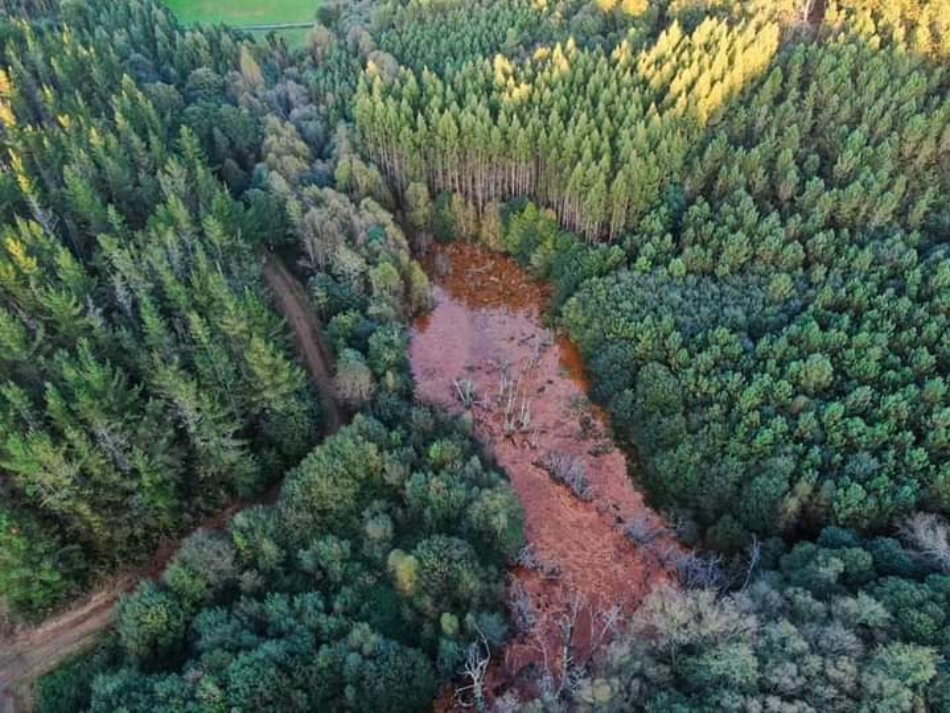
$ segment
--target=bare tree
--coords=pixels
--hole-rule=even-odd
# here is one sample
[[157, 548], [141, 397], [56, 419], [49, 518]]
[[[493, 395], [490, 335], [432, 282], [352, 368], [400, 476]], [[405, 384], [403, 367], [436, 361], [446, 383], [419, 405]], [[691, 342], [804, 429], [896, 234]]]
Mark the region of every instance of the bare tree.
[[809, 23], [815, 4], [815, 0], [801, 0], [799, 7], [800, 13], [800, 17], [799, 17], [801, 24], [805, 24]]
[[457, 379], [453, 382], [457, 397], [462, 406], [467, 409], [479, 403], [475, 385], [473, 381], [469, 379]]
[[[540, 654], [542, 659], [537, 676], [538, 696], [547, 711], [569, 710], [569, 704], [587, 679], [593, 658], [606, 642], [620, 633], [623, 617], [620, 605], [614, 605], [606, 609], [601, 609], [591, 603], [584, 595], [575, 591], [571, 595], [565, 607], [555, 620], [556, 636], [552, 645], [549, 638], [551, 631], [538, 632], [535, 648]], [[577, 640], [578, 632], [584, 630], [581, 626], [585, 613], [588, 618], [589, 639], [582, 642]]]
[[534, 631], [537, 621], [537, 612], [530, 595], [518, 580], [513, 580], [509, 592], [509, 607], [516, 631], [521, 635], [529, 635]]
[[497, 402], [501, 409], [503, 421], [503, 428], [505, 435], [512, 436], [516, 433], [524, 433], [530, 430], [532, 421], [531, 402], [524, 384], [529, 374], [537, 366], [538, 356], [530, 359], [517, 376], [512, 375], [512, 364], [506, 360], [499, 363], [499, 384]]
[[682, 556], [682, 550], [678, 543], [670, 539], [658, 539], [649, 544], [648, 551], [652, 552], [661, 566], [664, 567], [675, 565], [676, 561]]
[[624, 622], [623, 610], [619, 604], [615, 604], [604, 610], [589, 606], [591, 639], [588, 655], [588, 661], [593, 658], [599, 649], [612, 638], [620, 634]]
[[740, 640], [753, 634], [758, 626], [758, 619], [742, 608], [735, 597], [729, 596], [724, 597], [711, 588], [689, 590], [664, 583], [652, 592], [634, 614], [629, 633], [631, 637], [650, 637], [654, 647], [675, 662], [679, 651], [688, 647], [697, 641], [721, 641]]
[[574, 591], [565, 610], [561, 613], [557, 620], [558, 638], [555, 659], [551, 660], [546, 643], [542, 642], [541, 651], [544, 664], [542, 683], [543, 699], [548, 699], [551, 704], [569, 699], [582, 679], [581, 671], [577, 669], [575, 658], [574, 638], [581, 614], [586, 604], [585, 598], [579, 593]]
[[485, 679], [491, 658], [490, 648], [484, 635], [479, 629], [479, 640], [471, 644], [466, 653], [466, 658], [461, 674], [466, 679], [467, 683], [457, 688], [452, 702], [464, 708], [474, 708], [480, 713], [486, 710], [486, 702]]
[[749, 548], [745, 578], [741, 589], [746, 590], [761, 560], [761, 543], [755, 536], [752, 543]]
[[543, 571], [544, 565], [537, 553], [532, 543], [528, 543], [520, 550], [515, 560], [515, 564], [526, 568], [533, 571]]
[[518, 713], [524, 709], [524, 705], [515, 691], [510, 690], [503, 693], [505, 694], [495, 701], [492, 709], [492, 713]]
[[674, 562], [677, 573], [683, 586], [689, 589], [705, 589], [710, 588], [715, 589], [720, 588], [723, 583], [722, 564], [722, 556], [707, 554], [703, 555], [692, 552], [683, 552]]
[[950, 572], [950, 527], [944, 519], [935, 514], [929, 513], [916, 513], [905, 520], [899, 531], [903, 539], [913, 548], [945, 572]]
[[633, 518], [625, 523], [623, 530], [625, 535], [637, 546], [646, 546], [652, 543], [656, 540], [663, 534], [665, 529], [662, 524], [649, 514], [645, 512], [640, 512]]
[[537, 553], [532, 543], [529, 543], [522, 548], [514, 561], [515, 566], [520, 566], [543, 575], [549, 579], [556, 579], [560, 577], [560, 569], [557, 565], [544, 561]]

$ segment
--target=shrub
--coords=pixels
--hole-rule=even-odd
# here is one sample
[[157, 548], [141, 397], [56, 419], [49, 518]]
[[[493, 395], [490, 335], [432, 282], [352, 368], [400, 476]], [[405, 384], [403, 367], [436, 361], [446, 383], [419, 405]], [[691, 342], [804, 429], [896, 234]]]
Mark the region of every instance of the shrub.
[[593, 498], [585, 465], [580, 457], [561, 452], [553, 452], [548, 454], [537, 463], [557, 482], [566, 485], [580, 500], [589, 501]]

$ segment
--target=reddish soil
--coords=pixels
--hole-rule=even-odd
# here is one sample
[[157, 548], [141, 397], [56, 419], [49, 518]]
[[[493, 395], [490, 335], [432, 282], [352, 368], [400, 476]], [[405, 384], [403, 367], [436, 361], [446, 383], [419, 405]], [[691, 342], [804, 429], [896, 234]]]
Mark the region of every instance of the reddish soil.
[[[418, 398], [458, 413], [464, 410], [455, 381], [469, 380], [474, 384], [476, 402], [468, 409], [476, 434], [505, 469], [525, 509], [527, 539], [538, 561], [533, 568], [518, 566], [511, 575], [528, 592], [538, 616], [533, 632], [513, 642], [503, 654], [497, 653], [487, 680], [496, 693], [510, 686], [525, 667], [547, 660], [555, 670], [564, 653], [562, 627], [577, 594], [584, 603], [570, 642], [570, 654], [576, 663], [585, 660], [601, 640], [602, 621], [592, 615], [616, 608], [628, 615], [653, 587], [671, 578], [654, 555], [639, 551], [622, 532], [622, 523], [638, 515], [661, 522], [647, 507], [629, 478], [627, 459], [611, 442], [606, 415], [586, 399], [588, 384], [578, 352], [566, 338], [557, 338], [541, 321], [549, 294], [513, 261], [462, 242], [439, 248], [428, 262], [437, 307], [415, 324], [410, 351]], [[564, 454], [584, 464], [590, 485], [590, 500], [579, 499], [566, 485], [556, 483], [541, 464], [552, 453]], [[513, 401], [517, 416], [527, 407], [531, 423], [506, 427], [506, 405]], [[504, 396], [501, 384], [504, 363], [511, 382]]]

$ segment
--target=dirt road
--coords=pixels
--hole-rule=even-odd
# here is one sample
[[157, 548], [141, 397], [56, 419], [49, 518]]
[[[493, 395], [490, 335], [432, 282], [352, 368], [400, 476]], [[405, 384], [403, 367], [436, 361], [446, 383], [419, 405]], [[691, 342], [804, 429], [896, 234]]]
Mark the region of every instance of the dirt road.
[[114, 606], [120, 595], [134, 587], [137, 578], [126, 576], [107, 588], [91, 596], [77, 607], [45, 623], [41, 626], [23, 633], [12, 640], [0, 641], [0, 713], [21, 713], [32, 709], [29, 692], [16, 685], [23, 680], [24, 685], [54, 668], [57, 664], [88, 645], [98, 633], [112, 623], [114, 615]]
[[[98, 633], [112, 624], [114, 617], [114, 605], [122, 594], [133, 589], [141, 579], [159, 574], [176, 549], [176, 543], [170, 543], [157, 553], [152, 564], [147, 571], [126, 575], [107, 587], [92, 595], [72, 609], [38, 627], [4, 639], [0, 638], [0, 713], [26, 713], [32, 710], [31, 684], [35, 679], [51, 670], [62, 661], [90, 644]], [[332, 363], [322, 342], [320, 322], [312, 311], [304, 288], [277, 256], [267, 254], [264, 265], [264, 276], [275, 295], [278, 309], [288, 321], [294, 333], [297, 348], [306, 368], [317, 387], [323, 407], [326, 431], [331, 434], [340, 428], [343, 418], [334, 398], [332, 379]], [[206, 528], [222, 527], [234, 512], [253, 503], [235, 503], [202, 524]], [[272, 502], [276, 499], [279, 486], [275, 486], [260, 502]]]
[[276, 299], [278, 310], [288, 321], [294, 333], [298, 351], [317, 388], [323, 409], [327, 436], [334, 433], [342, 426], [343, 418], [336, 400], [332, 378], [333, 368], [330, 352], [322, 337], [322, 329], [318, 319], [311, 309], [306, 291], [297, 278], [293, 276], [279, 257], [267, 252], [263, 268], [264, 276]]

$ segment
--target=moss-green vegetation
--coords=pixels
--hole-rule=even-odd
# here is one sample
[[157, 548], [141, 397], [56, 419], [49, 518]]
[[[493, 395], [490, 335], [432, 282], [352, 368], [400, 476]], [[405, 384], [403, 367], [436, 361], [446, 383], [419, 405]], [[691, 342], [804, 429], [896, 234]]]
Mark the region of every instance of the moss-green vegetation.
[[144, 712], [204, 709], [212, 700], [227, 710], [307, 711], [314, 710], [361, 710], [368, 701], [386, 711], [422, 711], [436, 694], [438, 682], [454, 675], [470, 644], [484, 636], [492, 647], [504, 641], [507, 626], [500, 605], [503, 584], [500, 565], [524, 544], [519, 504], [504, 478], [484, 466], [467, 437], [429, 411], [391, 404], [383, 410], [396, 427], [362, 416], [313, 452], [288, 477], [276, 505], [245, 510], [233, 519], [226, 532], [199, 532], [186, 541], [158, 584], [146, 583], [119, 605], [116, 636], [97, 657], [80, 661], [43, 679], [40, 688], [41, 711]]
[[[759, 537], [833, 524], [873, 531], [921, 507], [949, 510], [948, 486], [946, 299], [948, 259], [943, 246], [950, 218], [945, 196], [950, 188], [950, 105], [941, 37], [932, 35], [929, 4], [905, 15], [920, 18], [914, 32], [886, 30], [893, 18], [834, 4], [823, 37], [785, 28], [781, 8], [761, 9], [754, 3], [692, 19], [671, 2], [665, 26], [649, 13], [633, 18], [627, 36], [612, 45], [609, 23], [516, 61], [493, 54], [438, 72], [413, 70], [432, 47], [422, 41], [389, 42], [406, 66], [396, 71], [372, 68], [362, 76], [353, 111], [365, 145], [402, 194], [428, 186], [447, 208], [454, 231], [475, 237], [497, 221], [500, 205], [511, 196], [526, 195], [551, 209], [514, 212], [503, 243], [543, 276], [557, 281], [562, 322], [576, 339], [596, 375], [595, 396], [611, 407], [616, 427], [647, 461], [645, 484], [656, 503], [698, 525], [708, 544], [734, 550]], [[418, 13], [407, 27], [407, 10], [394, 15], [383, 37], [440, 34], [441, 12]], [[591, 242], [613, 242], [612, 248], [585, 248], [562, 227], [568, 226]], [[496, 17], [508, 16], [510, 3], [499, 2]], [[485, 32], [488, 53], [497, 43]]]
[[[909, 711], [926, 700], [931, 711], [946, 711], [950, 700], [950, 682], [943, 656], [950, 634], [950, 579], [945, 568], [922, 553], [916, 545], [905, 546], [890, 538], [863, 539], [844, 530], [826, 529], [815, 543], [801, 543], [779, 558], [767, 553], [762, 563], [767, 572], [748, 586], [722, 597], [711, 589], [675, 590], [664, 588], [653, 594], [638, 611], [629, 632], [609, 647], [602, 668], [579, 697], [599, 700], [595, 710], [605, 713], [635, 710], [692, 711], [734, 710]], [[692, 624], [680, 630], [678, 623], [688, 618]]]
[[[320, 413], [303, 371], [296, 363], [286, 325], [269, 306], [256, 252], [273, 228], [274, 200], [259, 190], [242, 203], [231, 196], [249, 186], [263, 133], [259, 119], [228, 96], [225, 76], [254, 60], [229, 31], [217, 30], [188, 35], [157, 5], [95, 3], [63, 5], [70, 34], [10, 24], [0, 38], [7, 63], [0, 71], [0, 138], [6, 155], [0, 278], [3, 384], [0, 398], [3, 546], [0, 575], [9, 604], [18, 609], [39, 613], [97, 574], [152, 552], [159, 538], [182, 529], [235, 497], [257, 494], [313, 446], [319, 435]], [[95, 82], [89, 82], [91, 56], [97, 57]], [[20, 63], [29, 43], [31, 63]]]

